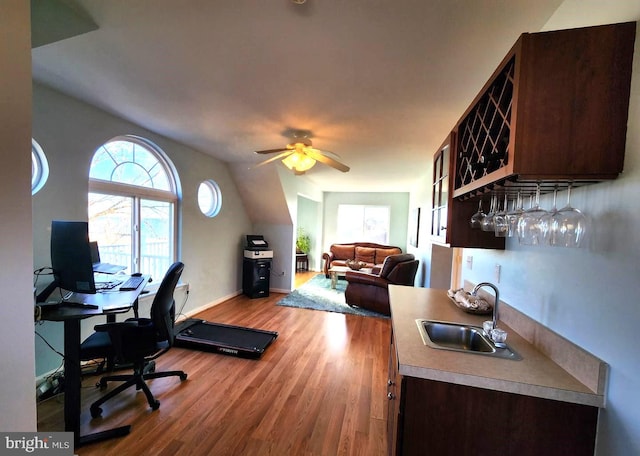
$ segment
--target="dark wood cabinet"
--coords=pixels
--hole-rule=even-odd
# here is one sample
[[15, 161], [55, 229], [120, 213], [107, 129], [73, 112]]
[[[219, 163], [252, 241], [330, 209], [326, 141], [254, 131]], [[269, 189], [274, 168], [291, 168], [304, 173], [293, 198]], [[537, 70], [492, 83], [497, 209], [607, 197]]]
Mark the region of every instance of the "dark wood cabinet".
[[531, 186], [539, 182], [549, 182], [548, 190], [557, 184], [573, 181], [574, 185], [616, 178], [623, 168], [632, 65], [636, 24], [627, 23], [521, 35], [454, 129], [457, 135], [453, 173], [453, 198], [476, 198], [492, 191]]
[[505, 239], [496, 237], [492, 233], [471, 229], [469, 221], [477, 209], [478, 203], [470, 200], [453, 199], [453, 181], [449, 178], [453, 173], [454, 168], [451, 158], [456, 156], [455, 150], [456, 144], [456, 133], [452, 132], [434, 155], [432, 190], [431, 237], [433, 243], [450, 247], [486, 248], [505, 249]]
[[521, 35], [513, 47], [455, 126], [450, 136], [434, 155], [432, 218], [432, 242], [452, 247], [505, 249], [505, 239], [496, 237], [492, 233], [471, 229], [469, 222], [482, 200], [484, 212], [488, 211], [491, 194], [510, 194], [513, 200], [518, 192], [531, 195], [539, 185], [542, 194], [570, 185], [577, 186], [615, 178], [623, 170], [632, 65], [636, 26], [634, 22], [627, 23]]
[[403, 424], [402, 415], [400, 408], [402, 388], [402, 377], [398, 372], [398, 364], [393, 336], [392, 335], [391, 340], [389, 356], [389, 371], [387, 394], [388, 403], [387, 412], [387, 421], [388, 455], [402, 454], [402, 447], [401, 449]]
[[435, 242], [446, 243], [447, 223], [447, 210], [449, 202], [449, 192], [450, 152], [450, 139], [447, 139], [439, 149], [434, 156], [432, 190], [432, 195], [431, 234], [432, 238]]
[[590, 455], [594, 454], [598, 413], [598, 408], [558, 401], [400, 375], [392, 336], [389, 370], [388, 438], [390, 455], [516, 455], [521, 456]]

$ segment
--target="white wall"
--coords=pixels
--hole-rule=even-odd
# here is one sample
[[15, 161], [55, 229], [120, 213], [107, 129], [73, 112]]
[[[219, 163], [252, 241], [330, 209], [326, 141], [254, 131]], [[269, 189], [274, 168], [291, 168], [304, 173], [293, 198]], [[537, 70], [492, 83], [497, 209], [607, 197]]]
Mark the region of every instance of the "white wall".
[[321, 247], [322, 223], [321, 202], [315, 201], [298, 194], [298, 205], [296, 231], [296, 238], [298, 233], [298, 229], [302, 229], [310, 238], [310, 249], [307, 253], [309, 266], [309, 271], [319, 271], [321, 267]]
[[[601, 414], [596, 454], [603, 456], [640, 454], [640, 353], [637, 344], [640, 321], [640, 229], [640, 103], [640, 32], [636, 42], [624, 172], [618, 180], [577, 189], [572, 192], [572, 205], [581, 209], [592, 218], [591, 234], [587, 247], [575, 250], [562, 248], [518, 246], [517, 240], [509, 239], [505, 251], [465, 249], [463, 256], [473, 255], [473, 270], [463, 267], [463, 278], [475, 282], [494, 279], [494, 264], [502, 265], [502, 277], [499, 284], [502, 299], [610, 364], [610, 376], [606, 408]], [[640, 0], [597, 1], [593, 0], [566, 0], [544, 29], [556, 29], [636, 20], [640, 20]], [[551, 206], [550, 197], [543, 198], [543, 207]], [[564, 193], [559, 195], [559, 201], [566, 201]]]
[[[149, 139], [162, 149], [175, 166], [182, 186], [181, 220], [181, 246], [179, 259], [186, 264], [181, 280], [190, 284], [189, 298], [184, 310], [185, 314], [236, 295], [241, 289], [242, 250], [245, 234], [251, 234], [252, 226], [226, 164], [210, 156], [180, 144], [41, 85], [34, 84], [33, 109], [33, 136], [42, 147], [49, 161], [50, 177], [45, 187], [33, 197], [33, 264], [37, 267], [50, 266], [49, 244], [51, 219], [87, 220], [88, 170], [93, 153], [101, 144], [118, 135], [133, 134]], [[222, 209], [216, 218], [206, 218], [197, 206], [197, 188], [204, 179], [212, 179], [219, 184], [222, 194]], [[45, 373], [58, 367], [61, 361], [38, 337], [35, 342], [37, 374]], [[36, 327], [38, 331], [61, 352], [62, 346], [62, 324], [48, 322]], [[95, 322], [90, 319], [83, 322], [83, 335], [88, 335]]]
[[0, 335], [0, 343], [3, 369], [0, 370], [0, 396], [2, 403], [2, 412], [0, 416], [0, 430], [30, 432], [36, 431], [36, 416], [34, 370], [33, 307], [32, 277], [31, 192], [31, 93], [30, 14], [29, 2], [21, 0], [3, 0], [0, 4], [0, 116], [0, 141], [2, 145], [0, 156], [0, 181], [2, 185], [2, 196], [0, 200], [0, 237], [1, 241], [0, 260], [2, 267], [0, 283], [3, 293], [0, 309], [0, 321], [4, 322]]
[[432, 182], [432, 172], [433, 162], [429, 161], [430, 166], [424, 178], [419, 181], [412, 189], [410, 196], [410, 210], [421, 207], [419, 238], [418, 247], [407, 245], [407, 252], [413, 254], [420, 261], [415, 281], [416, 286], [425, 287], [430, 287], [430, 275], [433, 268], [439, 266], [432, 263], [432, 246], [430, 238], [431, 234], [431, 222]]

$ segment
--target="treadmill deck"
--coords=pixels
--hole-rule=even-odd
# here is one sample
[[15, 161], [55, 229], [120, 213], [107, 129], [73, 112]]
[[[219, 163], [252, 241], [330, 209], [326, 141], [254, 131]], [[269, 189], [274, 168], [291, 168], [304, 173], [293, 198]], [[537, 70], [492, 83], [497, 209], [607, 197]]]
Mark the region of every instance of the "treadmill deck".
[[201, 319], [188, 319], [176, 324], [174, 329], [175, 335], [175, 346], [219, 353], [228, 355], [254, 359], [260, 358], [266, 349], [278, 336], [277, 332], [209, 322]]

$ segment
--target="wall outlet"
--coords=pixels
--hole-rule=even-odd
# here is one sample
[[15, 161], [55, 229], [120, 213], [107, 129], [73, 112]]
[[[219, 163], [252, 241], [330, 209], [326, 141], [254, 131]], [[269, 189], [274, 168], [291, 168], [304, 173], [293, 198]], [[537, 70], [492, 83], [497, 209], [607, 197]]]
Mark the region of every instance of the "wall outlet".
[[468, 255], [466, 258], [466, 261], [467, 269], [472, 270], [473, 262], [473, 257], [472, 255]]
[[494, 279], [496, 283], [500, 283], [501, 270], [501, 266], [500, 264], [496, 264], [494, 270]]

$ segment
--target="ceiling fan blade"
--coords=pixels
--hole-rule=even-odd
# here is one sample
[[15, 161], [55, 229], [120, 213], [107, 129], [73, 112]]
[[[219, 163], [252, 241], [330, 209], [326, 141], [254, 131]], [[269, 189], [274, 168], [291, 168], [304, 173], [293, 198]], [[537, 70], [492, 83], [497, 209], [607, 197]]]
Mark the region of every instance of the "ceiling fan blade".
[[286, 151], [259, 163], [253, 167], [257, 167], [270, 163], [277, 160], [282, 159], [294, 153], [296, 151], [284, 149], [286, 150]]
[[272, 149], [266, 150], [255, 151], [255, 153], [260, 154], [266, 154], [278, 152], [287, 151], [291, 149], [285, 147], [285, 148]]
[[324, 155], [320, 150], [312, 148], [305, 148], [305, 153], [309, 155], [312, 158], [322, 163], [332, 167], [343, 172], [347, 172], [351, 169], [349, 167], [338, 161]]

